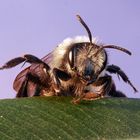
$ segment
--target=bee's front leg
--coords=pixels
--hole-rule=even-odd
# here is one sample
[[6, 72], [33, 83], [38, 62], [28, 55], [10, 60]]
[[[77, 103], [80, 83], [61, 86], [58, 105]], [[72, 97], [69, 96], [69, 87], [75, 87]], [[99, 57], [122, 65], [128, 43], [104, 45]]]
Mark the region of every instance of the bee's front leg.
[[96, 100], [101, 98], [103, 97], [99, 94], [92, 92], [88, 92], [84, 94], [86, 95], [83, 97], [83, 100]]
[[86, 85], [85, 91], [86, 89], [85, 97], [84, 95], [83, 100], [96, 100], [102, 98], [103, 98], [107, 95], [108, 95], [112, 88], [113, 83], [112, 80], [111, 76], [107, 75], [103, 77], [101, 77], [94, 83], [87, 86]]
[[85, 91], [84, 90], [86, 85], [83, 83], [79, 82], [77, 83], [76, 84], [74, 91], [74, 96], [75, 96], [73, 100], [72, 99], [72, 103], [76, 104], [80, 103], [81, 99], [82, 101], [85, 96]]

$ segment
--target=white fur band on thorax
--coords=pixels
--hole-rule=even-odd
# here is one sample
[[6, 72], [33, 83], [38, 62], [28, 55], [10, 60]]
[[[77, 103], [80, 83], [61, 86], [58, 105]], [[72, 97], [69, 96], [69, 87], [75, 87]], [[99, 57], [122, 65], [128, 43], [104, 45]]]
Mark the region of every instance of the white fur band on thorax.
[[[50, 65], [52, 68], [57, 67], [55, 68], [59, 68], [59, 65], [60, 67], [62, 61], [61, 61], [63, 58], [66, 52], [68, 47], [72, 45], [72, 44], [85, 42], [89, 42], [89, 37], [85, 36], [77, 36], [73, 38], [68, 38], [64, 39], [62, 43], [59, 44], [57, 48], [53, 51], [53, 59]], [[94, 39], [93, 37], [92, 42], [96, 44], [97, 43], [97, 39], [95, 37]]]

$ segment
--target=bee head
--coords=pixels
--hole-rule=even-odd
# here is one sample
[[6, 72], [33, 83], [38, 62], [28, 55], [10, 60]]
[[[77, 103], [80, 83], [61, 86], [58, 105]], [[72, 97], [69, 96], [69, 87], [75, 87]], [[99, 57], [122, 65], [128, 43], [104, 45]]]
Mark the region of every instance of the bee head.
[[[92, 44], [92, 48], [90, 42], [84, 42], [82, 43], [78, 43], [74, 44], [69, 52], [69, 63], [71, 67], [72, 70], [76, 72], [80, 79], [88, 83], [90, 83], [95, 82], [98, 78], [100, 74], [105, 68], [107, 64], [107, 55], [105, 50], [100, 51], [95, 57], [95, 55], [98, 50], [98, 46], [96, 44]], [[90, 53], [89, 51], [90, 49]]]
[[88, 34], [89, 40], [88, 42], [82, 42], [73, 44], [70, 48], [69, 53], [69, 63], [71, 67], [72, 70], [76, 72], [80, 79], [81, 79], [87, 83], [89, 84], [95, 82], [98, 78], [101, 73], [105, 68], [107, 64], [107, 54], [105, 50], [105, 48], [110, 48], [119, 50], [124, 52], [130, 55], [131, 55], [131, 52], [124, 48], [118, 46], [112, 45], [108, 45], [102, 46], [104, 45], [98, 45], [92, 41], [92, 35], [89, 28], [88, 27], [81, 17], [78, 14], [77, 17], [80, 22], [85, 28]]

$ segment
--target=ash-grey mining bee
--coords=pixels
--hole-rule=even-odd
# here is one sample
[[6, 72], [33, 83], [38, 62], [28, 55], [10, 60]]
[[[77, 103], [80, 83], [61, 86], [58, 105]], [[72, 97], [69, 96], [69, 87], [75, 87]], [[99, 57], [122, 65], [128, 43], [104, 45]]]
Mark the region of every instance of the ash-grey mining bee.
[[23, 62], [25, 63], [27, 62], [31, 63], [31, 65], [19, 73], [16, 78], [14, 82], [13, 87], [17, 92], [17, 97], [44, 96], [62, 95], [67, 96], [72, 96], [76, 98], [74, 101], [76, 102], [82, 99], [88, 100], [93, 99], [93, 100], [99, 98], [106, 96], [121, 97], [126, 97], [126, 95], [121, 92], [116, 90], [116, 87], [113, 81], [111, 76], [106, 73], [116, 74], [120, 76], [124, 82], [128, 83], [137, 93], [137, 89], [133, 85], [125, 73], [121, 69], [121, 68], [115, 65], [108, 65], [108, 57], [107, 53], [105, 49], [110, 48], [118, 50], [126, 53], [131, 55], [131, 52], [124, 48], [118, 46], [112, 45], [103, 45], [96, 43], [96, 39], [91, 37], [92, 35], [88, 27], [81, 17], [78, 14], [77, 17], [80, 22], [84, 27], [88, 33], [88, 37], [84, 36], [78, 36], [72, 39], [70, 38], [66, 39], [60, 44], [56, 48], [56, 49], [44, 57], [45, 58], [40, 59], [33, 55], [27, 54], [22, 57], [18, 57], [11, 60], [1, 67], [0, 69], [4, 69], [11, 68]]

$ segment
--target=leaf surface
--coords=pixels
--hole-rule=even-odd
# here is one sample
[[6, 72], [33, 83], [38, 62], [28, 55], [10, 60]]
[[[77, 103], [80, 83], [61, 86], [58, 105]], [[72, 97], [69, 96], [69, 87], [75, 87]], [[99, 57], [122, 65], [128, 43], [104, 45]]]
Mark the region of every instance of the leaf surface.
[[140, 99], [130, 99], [114, 98], [110, 98], [93, 101], [83, 101], [79, 104], [75, 105], [71, 103], [71, 98], [67, 97], [31, 97], [33, 98], [12, 99], [0, 100], [0, 140], [53, 140], [58, 139], [71, 140], [75, 140], [106, 139], [140, 139]]

